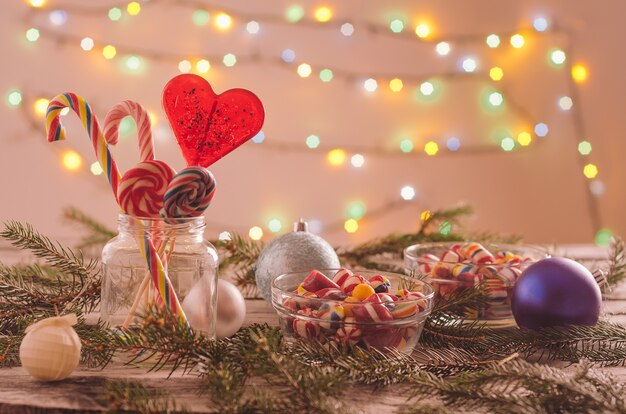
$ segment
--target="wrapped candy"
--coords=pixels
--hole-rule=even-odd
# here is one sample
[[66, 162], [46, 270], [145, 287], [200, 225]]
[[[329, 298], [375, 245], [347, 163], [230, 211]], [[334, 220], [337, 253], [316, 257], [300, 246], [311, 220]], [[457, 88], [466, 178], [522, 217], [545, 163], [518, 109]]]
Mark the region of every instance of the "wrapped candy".
[[344, 309], [342, 305], [338, 303], [323, 303], [318, 310], [318, 317], [324, 321], [320, 323], [321, 328], [327, 330], [335, 330], [339, 327], [339, 323], [344, 319], [345, 313]]
[[335, 334], [335, 340], [341, 345], [348, 348], [353, 346], [357, 344], [360, 340], [362, 335], [362, 331], [356, 323], [356, 319], [352, 317], [347, 317], [345, 320], [343, 325], [339, 328]]
[[311, 292], [315, 292], [325, 288], [334, 288], [339, 289], [338, 285], [327, 277], [322, 273], [316, 270], [312, 270], [309, 274], [304, 280], [301, 285], [305, 290]]
[[346, 279], [353, 275], [353, 272], [347, 269], [343, 268], [340, 268], [333, 277], [332, 279], [338, 286], [342, 286]]
[[368, 281], [370, 285], [376, 293], [388, 293], [391, 286], [391, 283], [387, 277], [380, 275], [376, 275], [371, 277]]
[[352, 275], [345, 280], [341, 287], [341, 289], [345, 294], [350, 295], [356, 286], [363, 283], [367, 283], [366, 279], [362, 276], [360, 275]]

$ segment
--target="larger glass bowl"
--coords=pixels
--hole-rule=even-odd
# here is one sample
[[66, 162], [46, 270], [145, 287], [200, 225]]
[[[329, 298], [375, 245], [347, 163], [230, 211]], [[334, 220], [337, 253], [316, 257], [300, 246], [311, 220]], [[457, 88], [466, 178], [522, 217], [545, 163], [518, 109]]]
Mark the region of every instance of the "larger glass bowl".
[[[356, 347], [384, 351], [390, 349], [408, 354], [412, 352], [418, 341], [427, 318], [431, 311], [434, 293], [430, 285], [406, 275], [370, 270], [353, 271], [368, 280], [375, 276], [382, 275], [388, 279], [388, 296], [396, 296], [395, 300], [386, 301], [381, 303], [364, 300], [345, 301], [340, 295], [334, 298], [326, 297], [321, 298], [311, 292], [298, 292], [298, 288], [310, 272], [295, 272], [283, 274], [273, 279], [272, 286], [272, 304], [279, 316], [279, 322], [285, 336], [292, 340], [328, 343], [333, 343], [342, 349]], [[320, 271], [330, 279], [341, 269], [324, 269]], [[367, 320], [360, 315], [371, 314], [371, 320]], [[401, 300], [397, 298], [404, 295]]]
[[404, 250], [404, 263], [406, 271], [411, 274], [415, 274], [431, 284], [435, 292], [436, 300], [445, 302], [457, 293], [478, 286], [483, 289], [487, 299], [485, 305], [462, 309], [461, 316], [470, 321], [480, 321], [494, 327], [514, 326], [515, 322], [511, 310], [511, 297], [516, 281], [525, 269], [538, 260], [548, 257], [546, 251], [537, 246], [502, 244], [482, 244], [470, 242], [454, 243], [428, 243], [412, 245]]

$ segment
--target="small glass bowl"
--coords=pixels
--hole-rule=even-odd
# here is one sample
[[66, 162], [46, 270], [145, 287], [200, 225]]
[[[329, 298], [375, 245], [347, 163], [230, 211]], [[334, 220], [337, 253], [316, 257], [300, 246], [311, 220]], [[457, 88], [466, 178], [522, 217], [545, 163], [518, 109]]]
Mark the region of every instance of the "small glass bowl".
[[[380, 303], [366, 302], [346, 302], [338, 298], [333, 299], [304, 296], [294, 292], [310, 272], [293, 272], [277, 276], [272, 282], [272, 304], [279, 316], [279, 322], [285, 337], [294, 340], [328, 343], [333, 343], [340, 348], [345, 349], [355, 347], [384, 351], [390, 349], [408, 354], [412, 352], [418, 341], [427, 318], [431, 311], [434, 294], [432, 287], [426, 283], [405, 275], [387, 272], [359, 270], [353, 272], [368, 279], [376, 275], [383, 275], [391, 282], [388, 295], [393, 296], [399, 290], [405, 290], [421, 293], [420, 298]], [[356, 321], [354, 312], [387, 315], [387, 318], [380, 319], [375, 316], [371, 322]], [[339, 269], [322, 269], [321, 272], [331, 279]], [[394, 319], [388, 320], [391, 313]]]
[[481, 263], [475, 263], [481, 260], [465, 260], [455, 261], [456, 257], [453, 253], [445, 254], [475, 243], [451, 242], [453, 243], [428, 243], [412, 245], [404, 250], [404, 262], [407, 273], [425, 276], [424, 280], [432, 285], [437, 300], [445, 300], [455, 292], [470, 289], [480, 283], [488, 297], [486, 305], [474, 309], [466, 308], [462, 316], [471, 321], [487, 322], [489, 326], [500, 327], [514, 326], [515, 322], [511, 310], [511, 297], [513, 288], [517, 280], [523, 271], [538, 260], [549, 257], [545, 250], [538, 247], [527, 245], [495, 244], [486, 244], [482, 245], [487, 251], [493, 254], [495, 259], [492, 263], [487, 259]]

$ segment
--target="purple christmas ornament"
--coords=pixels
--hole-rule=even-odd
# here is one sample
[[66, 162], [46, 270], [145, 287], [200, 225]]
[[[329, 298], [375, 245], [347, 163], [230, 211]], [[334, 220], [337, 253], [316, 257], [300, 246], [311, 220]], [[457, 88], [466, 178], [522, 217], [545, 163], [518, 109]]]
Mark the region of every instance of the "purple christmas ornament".
[[514, 286], [512, 298], [512, 311], [517, 324], [521, 327], [533, 329], [538, 329], [543, 327], [569, 325], [593, 325], [597, 323], [601, 309], [602, 299], [599, 287], [589, 270], [582, 265], [570, 259], [556, 257], [541, 260], [527, 268], [522, 274]]

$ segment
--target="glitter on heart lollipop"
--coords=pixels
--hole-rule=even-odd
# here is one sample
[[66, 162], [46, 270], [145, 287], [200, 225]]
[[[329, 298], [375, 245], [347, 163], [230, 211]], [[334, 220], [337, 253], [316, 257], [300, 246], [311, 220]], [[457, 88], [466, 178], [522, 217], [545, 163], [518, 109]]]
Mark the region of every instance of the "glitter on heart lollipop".
[[120, 182], [117, 194], [120, 206], [127, 214], [137, 217], [143, 217], [154, 218], [159, 217], [159, 213], [163, 206], [163, 198], [170, 182], [176, 173], [169, 165], [161, 161], [155, 160], [140, 162], [136, 167], [129, 170], [125, 173]]
[[207, 209], [215, 193], [216, 183], [214, 178], [211, 172], [205, 168], [197, 166], [192, 166], [181, 170], [171, 181], [163, 198], [163, 209], [161, 214], [165, 217], [181, 218], [199, 216]]

